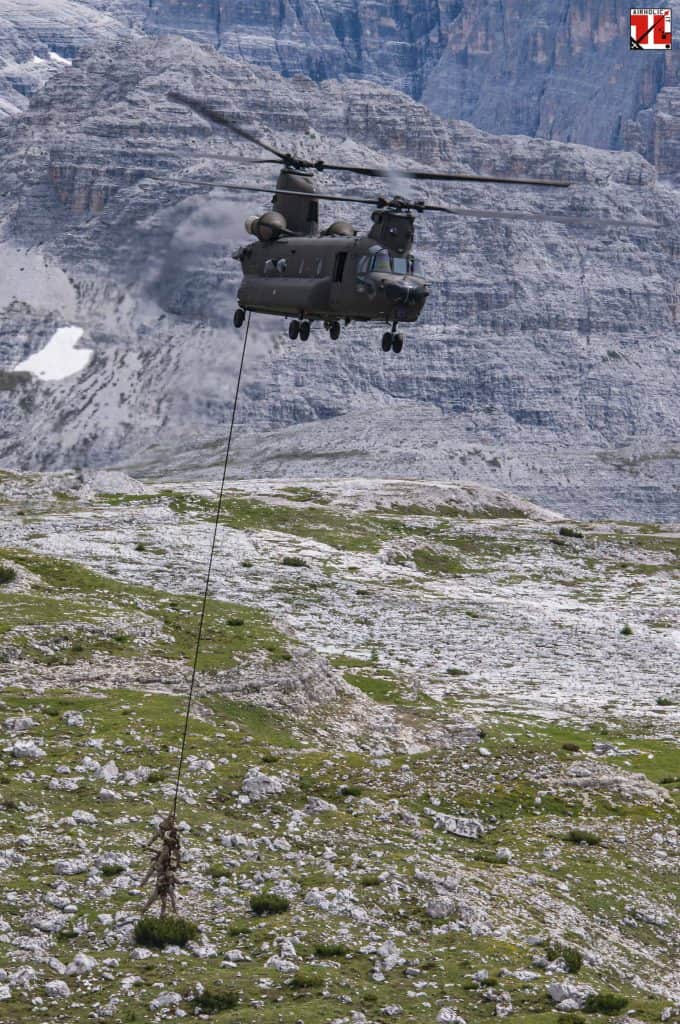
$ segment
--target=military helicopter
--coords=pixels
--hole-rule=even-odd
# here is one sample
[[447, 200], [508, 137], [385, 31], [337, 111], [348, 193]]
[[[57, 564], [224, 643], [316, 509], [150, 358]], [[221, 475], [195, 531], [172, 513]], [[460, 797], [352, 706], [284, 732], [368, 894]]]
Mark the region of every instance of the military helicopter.
[[[623, 223], [614, 221], [585, 221], [580, 217], [437, 205], [400, 196], [371, 198], [316, 192], [312, 172], [343, 171], [371, 177], [388, 178], [392, 172], [385, 168], [335, 164], [309, 160], [273, 148], [228, 117], [199, 100], [173, 91], [169, 98], [272, 154], [269, 158], [245, 160], [250, 163], [281, 163], [270, 210], [246, 219], [245, 230], [257, 240], [239, 247], [232, 255], [241, 264], [243, 275], [237, 296], [238, 305], [232, 322], [240, 329], [248, 311], [289, 318], [289, 338], [308, 340], [313, 321], [321, 322], [332, 340], [339, 339], [342, 323], [379, 321], [392, 326], [382, 335], [382, 351], [401, 353], [404, 341], [397, 325], [417, 322], [430, 290], [419, 259], [412, 253], [415, 214], [427, 211], [463, 216], [486, 217], [596, 225]], [[471, 175], [424, 170], [398, 170], [399, 177], [421, 180], [472, 182], [560, 188], [570, 187], [567, 181]], [[351, 223], [339, 219], [319, 231], [319, 200], [348, 202], [373, 206], [371, 231], [360, 235]], [[272, 188], [227, 183], [216, 186], [230, 190], [271, 194]], [[195, 182], [215, 187], [214, 182]]]

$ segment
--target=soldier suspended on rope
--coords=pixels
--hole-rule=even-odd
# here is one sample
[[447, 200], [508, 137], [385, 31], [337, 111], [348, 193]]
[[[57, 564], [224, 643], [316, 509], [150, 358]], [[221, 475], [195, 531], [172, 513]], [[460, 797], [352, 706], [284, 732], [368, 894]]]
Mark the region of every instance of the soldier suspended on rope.
[[154, 850], [152, 862], [142, 881], [143, 886], [155, 875], [154, 891], [142, 910], [145, 914], [158, 899], [161, 905], [161, 916], [165, 916], [170, 905], [173, 913], [177, 913], [175, 890], [178, 878], [177, 873], [181, 866], [181, 853], [179, 832], [176, 825], [174, 814], [169, 814], [159, 824], [155, 834], [147, 848], [152, 849], [155, 842], [161, 840], [161, 848]]

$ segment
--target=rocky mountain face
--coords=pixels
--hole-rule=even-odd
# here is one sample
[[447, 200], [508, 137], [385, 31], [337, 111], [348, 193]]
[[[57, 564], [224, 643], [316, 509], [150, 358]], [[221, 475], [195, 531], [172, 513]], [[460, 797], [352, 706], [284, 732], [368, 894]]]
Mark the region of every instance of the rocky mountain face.
[[[616, 0], [541, 0], [528, 6], [521, 0], [495, 0], [481, 7], [473, 0], [424, 0], [413, 6], [383, 0], [369, 5], [357, 0], [324, 0], [320, 3], [228, 0], [18, 0], [7, 0], [0, 15], [0, 52], [6, 63], [0, 77], [4, 105], [24, 106], [21, 96], [41, 84], [49, 70], [34, 59], [48, 59], [47, 46], [73, 54], [103, 36], [113, 39], [122, 32], [175, 33], [212, 46], [229, 57], [271, 68], [288, 77], [301, 74], [316, 81], [349, 77], [382, 83], [406, 92], [443, 117], [467, 120], [489, 132], [529, 135], [608, 148], [637, 150], [668, 176], [678, 175], [680, 74], [674, 52], [638, 53], [628, 49], [629, 5]], [[680, 4], [675, 0], [670, 5], [678, 25]]]
[[[234, 114], [246, 115], [264, 137], [311, 155], [437, 165], [470, 170], [568, 178], [575, 186], [556, 198], [525, 189], [467, 186], [428, 189], [431, 198], [530, 211], [550, 210], [625, 220], [653, 209], [658, 228], [600, 228], [421, 216], [416, 241], [433, 284], [423, 323], [408, 331], [404, 354], [386, 359], [379, 351], [379, 328], [352, 325], [334, 346], [316, 332], [307, 344], [289, 344], [281, 321], [255, 317], [240, 408], [241, 434], [283, 428], [307, 431], [305, 471], [314, 472], [316, 458], [330, 459], [335, 473], [398, 472], [406, 462], [416, 474], [479, 478], [584, 514], [676, 515], [679, 327], [680, 293], [671, 271], [680, 247], [678, 192], [656, 182], [653, 168], [635, 153], [614, 154], [555, 142], [490, 136], [462, 122], [444, 123], [420, 105], [376, 84], [286, 79], [177, 37], [154, 41], [133, 34], [121, 45], [99, 49], [59, 72], [33, 100], [28, 113], [2, 127], [2, 259], [0, 345], [3, 390], [1, 458], [7, 465], [40, 467], [130, 460], [149, 444], [186, 449], [187, 437], [216, 429], [229, 413], [240, 339], [229, 325], [239, 270], [228, 254], [245, 237], [241, 221], [258, 206], [186, 180], [238, 180], [234, 167], [202, 157], [254, 152], [166, 100], [168, 88], [187, 87]], [[86, 369], [61, 381], [41, 381], [16, 367], [69, 323], [81, 328], [92, 357]], [[264, 473], [281, 473], [295, 456], [284, 435]], [[325, 207], [328, 223], [338, 215], [365, 222], [355, 206]], [[319, 439], [337, 426], [341, 445], [320, 451]], [[271, 181], [269, 170], [248, 169], [250, 180]], [[346, 189], [358, 185], [326, 175], [323, 183]], [[263, 453], [256, 443], [250, 469]], [[349, 424], [361, 433], [348, 441]]]

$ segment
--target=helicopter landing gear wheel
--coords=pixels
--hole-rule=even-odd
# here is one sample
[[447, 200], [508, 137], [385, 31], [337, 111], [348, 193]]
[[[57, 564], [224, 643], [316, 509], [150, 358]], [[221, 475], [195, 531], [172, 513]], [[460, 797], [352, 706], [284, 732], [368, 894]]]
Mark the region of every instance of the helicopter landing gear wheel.
[[235, 311], [233, 317], [233, 323], [235, 328], [240, 328], [243, 324], [245, 320], [245, 310], [239, 307]]
[[397, 333], [392, 335], [392, 350], [396, 355], [402, 351], [404, 339], [402, 334]]
[[300, 332], [300, 323], [297, 319], [293, 319], [290, 323], [288, 329], [289, 338], [292, 340], [296, 340]]
[[310, 335], [311, 324], [309, 320], [304, 320], [300, 323], [299, 330], [299, 336], [302, 341], [307, 341]]
[[331, 323], [329, 329], [329, 333], [331, 340], [336, 341], [340, 337], [340, 333], [341, 329], [338, 321]]
[[388, 352], [392, 347], [393, 336], [391, 332], [384, 332], [382, 339], [382, 348], [383, 352]]

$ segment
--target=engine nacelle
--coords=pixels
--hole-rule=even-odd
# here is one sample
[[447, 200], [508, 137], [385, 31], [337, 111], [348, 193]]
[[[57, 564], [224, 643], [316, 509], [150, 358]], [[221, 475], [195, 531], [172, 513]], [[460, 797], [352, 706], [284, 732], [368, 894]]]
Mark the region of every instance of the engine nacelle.
[[261, 241], [272, 241], [278, 238], [287, 231], [287, 223], [285, 217], [281, 214], [275, 211], [271, 211], [256, 217], [249, 217], [245, 222], [245, 228], [247, 232], [254, 235]]
[[330, 236], [351, 237], [355, 236], [356, 232], [352, 224], [346, 221], [339, 220], [334, 222], [321, 233], [325, 236]]

